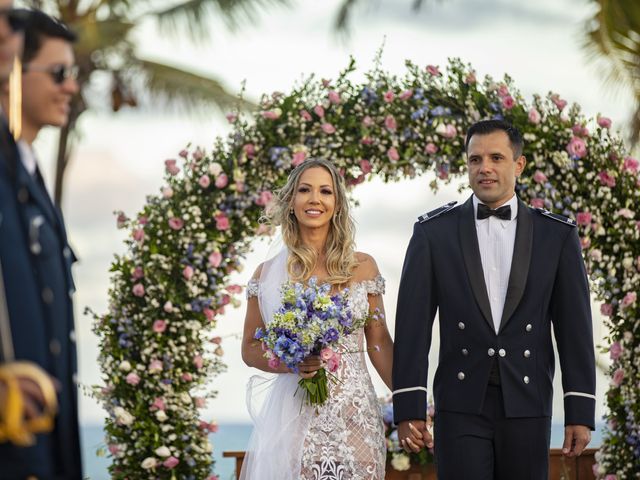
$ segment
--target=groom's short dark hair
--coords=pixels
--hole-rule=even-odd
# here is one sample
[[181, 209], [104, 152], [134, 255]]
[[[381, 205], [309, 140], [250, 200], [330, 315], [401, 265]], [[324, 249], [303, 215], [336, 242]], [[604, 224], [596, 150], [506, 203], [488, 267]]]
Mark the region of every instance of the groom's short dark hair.
[[498, 131], [504, 131], [508, 136], [514, 155], [514, 159], [516, 159], [522, 155], [524, 144], [522, 135], [518, 129], [509, 123], [502, 120], [493, 119], [491, 120], [484, 120], [477, 122], [471, 126], [467, 132], [465, 144], [465, 152], [468, 152], [468, 145], [473, 135], [486, 135]]
[[24, 33], [24, 46], [22, 58], [22, 62], [25, 64], [31, 61], [38, 53], [46, 38], [58, 38], [66, 41], [72, 44], [77, 41], [77, 35], [71, 30], [61, 21], [39, 10], [29, 10], [29, 14]]

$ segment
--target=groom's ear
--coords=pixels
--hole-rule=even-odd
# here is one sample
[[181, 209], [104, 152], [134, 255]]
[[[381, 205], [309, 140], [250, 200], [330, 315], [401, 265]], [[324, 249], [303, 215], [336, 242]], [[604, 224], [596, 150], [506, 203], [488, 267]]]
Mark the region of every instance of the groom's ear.
[[515, 161], [516, 165], [515, 174], [516, 172], [516, 178], [520, 176], [524, 170], [524, 169], [526, 165], [526, 158], [524, 155], [520, 155]]

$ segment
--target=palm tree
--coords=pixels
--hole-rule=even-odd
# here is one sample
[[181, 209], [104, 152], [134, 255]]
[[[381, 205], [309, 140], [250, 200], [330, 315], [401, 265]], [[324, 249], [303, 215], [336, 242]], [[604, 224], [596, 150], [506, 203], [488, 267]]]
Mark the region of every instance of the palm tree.
[[604, 64], [609, 66], [608, 81], [614, 85], [619, 85], [631, 91], [635, 100], [634, 110], [630, 122], [630, 138], [632, 146], [637, 146], [640, 139], [640, 3], [636, 0], [591, 0], [597, 7], [597, 11], [587, 24], [585, 47], [592, 55], [594, 60], [604, 60]]
[[287, 0], [22, 0], [26, 6], [43, 10], [59, 18], [80, 35], [75, 50], [77, 63], [80, 68], [78, 82], [82, 91], [72, 102], [68, 124], [60, 132], [57, 156], [54, 200], [57, 205], [61, 204], [64, 175], [71, 153], [78, 119], [89, 107], [85, 99], [87, 87], [91, 78], [98, 73], [106, 74], [111, 80], [110, 104], [115, 113], [124, 105], [136, 107], [141, 94], [165, 106], [202, 107], [214, 107], [222, 111], [230, 108], [251, 106], [250, 102], [240, 99], [227, 91], [218, 79], [184, 70], [179, 67], [143, 58], [137, 54], [133, 32], [142, 21], [150, 19], [157, 21], [159, 28], [169, 34], [189, 34], [192, 41], [208, 40], [207, 22], [214, 16], [223, 19], [228, 29], [233, 31], [242, 25], [254, 21], [265, 7], [276, 5], [289, 5]]

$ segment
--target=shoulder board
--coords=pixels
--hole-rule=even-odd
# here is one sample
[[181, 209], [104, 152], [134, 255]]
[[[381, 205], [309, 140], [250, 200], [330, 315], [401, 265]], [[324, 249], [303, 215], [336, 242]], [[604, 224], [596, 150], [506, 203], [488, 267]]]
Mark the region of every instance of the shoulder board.
[[552, 219], [570, 226], [576, 227], [577, 225], [575, 220], [565, 216], [554, 213], [542, 208], [534, 208], [537, 212], [547, 217]]
[[452, 201], [443, 206], [419, 216], [418, 219], [419, 223], [423, 223], [441, 215], [452, 209], [457, 205], [457, 201]]

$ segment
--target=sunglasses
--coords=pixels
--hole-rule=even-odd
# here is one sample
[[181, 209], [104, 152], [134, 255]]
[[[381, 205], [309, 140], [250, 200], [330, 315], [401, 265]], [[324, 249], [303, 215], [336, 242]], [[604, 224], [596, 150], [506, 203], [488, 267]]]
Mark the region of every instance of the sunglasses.
[[64, 83], [68, 79], [76, 80], [78, 77], [79, 69], [77, 65], [69, 66], [61, 64], [50, 66], [26, 65], [23, 68], [23, 72], [40, 72], [49, 73], [55, 84], [60, 85]]
[[0, 17], [4, 17], [13, 33], [22, 32], [26, 27], [30, 17], [29, 11], [25, 9], [20, 9], [10, 8], [8, 9], [0, 9]]

